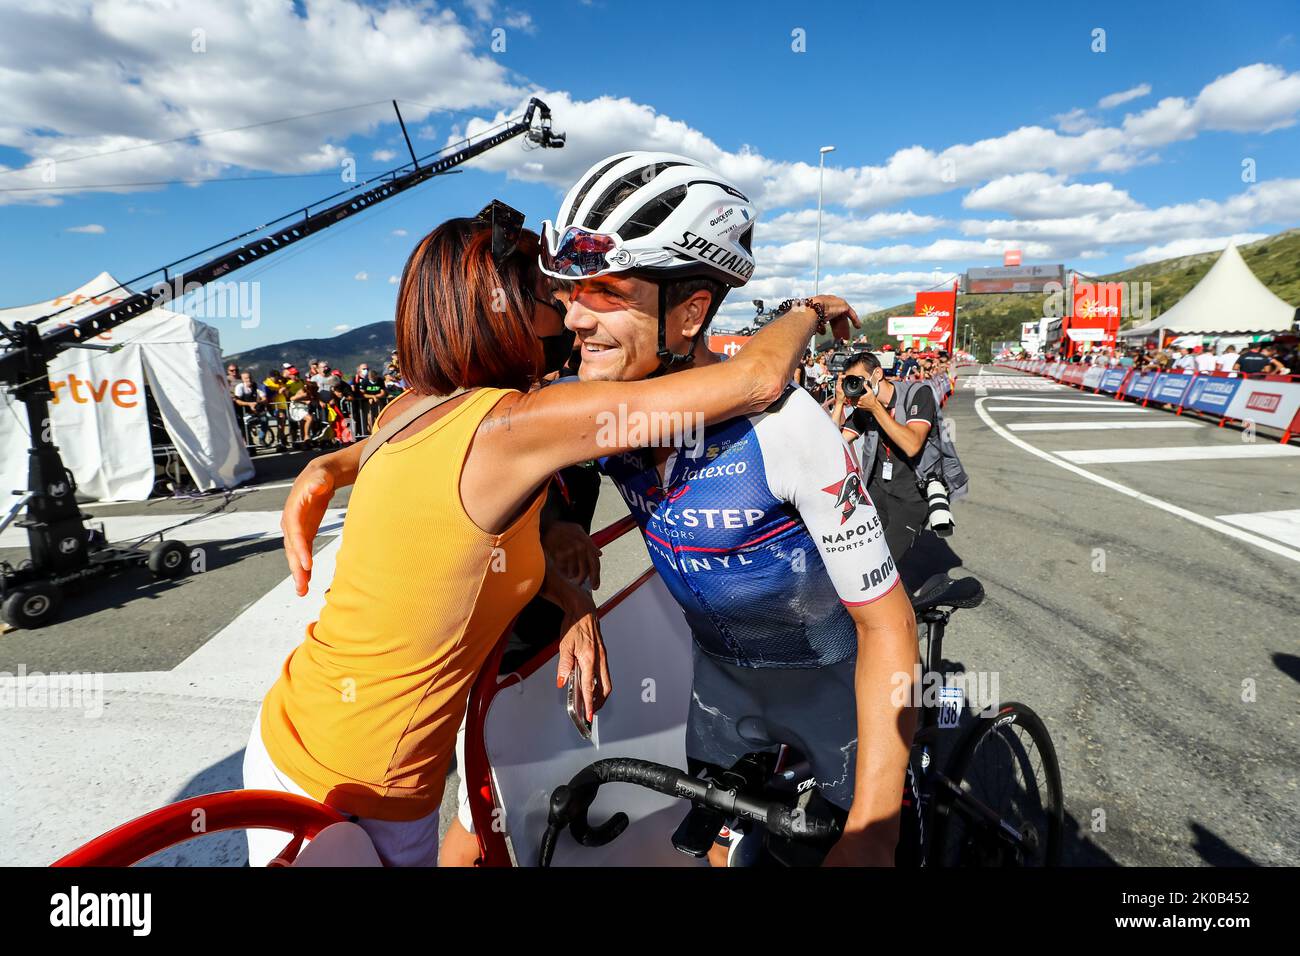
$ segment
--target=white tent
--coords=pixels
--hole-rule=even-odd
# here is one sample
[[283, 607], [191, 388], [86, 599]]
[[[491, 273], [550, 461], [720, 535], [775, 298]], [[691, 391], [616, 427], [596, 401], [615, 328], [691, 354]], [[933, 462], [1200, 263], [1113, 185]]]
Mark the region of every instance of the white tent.
[[1251, 271], [1234, 245], [1228, 245], [1210, 270], [1189, 292], [1172, 307], [1153, 320], [1119, 333], [1122, 338], [1138, 338], [1157, 335], [1162, 329], [1168, 334], [1213, 336], [1231, 334], [1281, 332], [1292, 329], [1297, 310], [1269, 290]]
[[[145, 500], [154, 486], [155, 472], [144, 391], [146, 381], [178, 456], [200, 490], [231, 488], [253, 477], [254, 471], [236, 421], [225, 378], [217, 329], [183, 314], [157, 308], [90, 340], [93, 345], [117, 346], [113, 352], [86, 348], [69, 348], [50, 361], [49, 376], [55, 396], [49, 407], [53, 437], [82, 494], [97, 500]], [[65, 296], [0, 312], [0, 322], [32, 321], [56, 312], [60, 314], [41, 323], [44, 331], [86, 316], [133, 294], [105, 272]], [[0, 492], [26, 488], [29, 439], [24, 406], [5, 395], [6, 410], [0, 418]]]

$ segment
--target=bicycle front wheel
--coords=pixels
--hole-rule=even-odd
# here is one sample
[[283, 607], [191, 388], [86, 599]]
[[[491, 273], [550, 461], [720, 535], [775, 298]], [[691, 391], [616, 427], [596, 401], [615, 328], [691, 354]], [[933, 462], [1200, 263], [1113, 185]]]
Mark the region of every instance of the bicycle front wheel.
[[[1056, 751], [1044, 723], [1029, 707], [1019, 703], [1002, 704], [995, 715], [982, 718], [970, 728], [950, 760], [946, 775], [960, 791], [935, 817], [930, 863], [939, 866], [1056, 866], [1060, 859], [1063, 824], [1063, 793]], [[992, 810], [1002, 823], [1020, 835], [1019, 846], [1013, 846], [999, 836], [997, 824], [979, 819], [978, 809]]]

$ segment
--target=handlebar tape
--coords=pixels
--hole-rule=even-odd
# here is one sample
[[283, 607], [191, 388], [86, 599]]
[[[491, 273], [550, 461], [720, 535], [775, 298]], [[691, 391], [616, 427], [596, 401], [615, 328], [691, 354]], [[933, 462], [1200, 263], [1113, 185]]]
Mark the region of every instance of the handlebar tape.
[[739, 817], [762, 824], [772, 833], [781, 837], [814, 840], [830, 839], [838, 835], [839, 827], [836, 821], [810, 815], [802, 808], [791, 809], [779, 802], [758, 800], [718, 786], [712, 781], [692, 777], [675, 768], [634, 758], [611, 758], [590, 764], [552, 794], [548, 815], [548, 826], [542, 842], [540, 865], [548, 867], [558, 832], [568, 826], [576, 840], [584, 846], [603, 846], [620, 835], [630, 822], [625, 813], [619, 812], [603, 823], [593, 827], [587, 820], [587, 814], [602, 785], [609, 783], [630, 783], [679, 799], [686, 799], [721, 811], [729, 817]]

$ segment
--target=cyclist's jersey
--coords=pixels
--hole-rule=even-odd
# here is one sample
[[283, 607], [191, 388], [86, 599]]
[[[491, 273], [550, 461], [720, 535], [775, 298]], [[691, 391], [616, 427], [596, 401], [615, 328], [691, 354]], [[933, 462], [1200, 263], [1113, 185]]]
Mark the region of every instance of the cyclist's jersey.
[[647, 450], [618, 453], [600, 460], [603, 469], [618, 487], [640, 527], [655, 568], [682, 609], [700, 650], [712, 656], [746, 667], [819, 667], [849, 659], [857, 650], [856, 626], [843, 605], [867, 605], [888, 593], [899, 581], [876, 510], [867, 496], [857, 462], [825, 412], [804, 390], [793, 387], [764, 413], [732, 419], [703, 429], [702, 439], [674, 452], [665, 464], [663, 483]]

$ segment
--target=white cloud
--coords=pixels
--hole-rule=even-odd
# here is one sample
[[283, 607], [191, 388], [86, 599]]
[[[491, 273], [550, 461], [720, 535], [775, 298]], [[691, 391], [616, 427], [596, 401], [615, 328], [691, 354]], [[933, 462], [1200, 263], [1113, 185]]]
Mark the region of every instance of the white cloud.
[[[1144, 112], [1127, 115], [1119, 126], [1092, 126], [1073, 134], [1029, 125], [1000, 135], [936, 150], [913, 145], [896, 151], [881, 165], [828, 166], [825, 171], [826, 204], [860, 210], [883, 208], [916, 197], [976, 187], [997, 178], [1031, 172], [1071, 175], [1090, 171], [1119, 172], [1156, 159], [1151, 150], [1194, 135], [1202, 129], [1275, 129], [1292, 122], [1300, 111], [1300, 73], [1286, 74], [1279, 68], [1260, 64], [1244, 67], [1207, 85], [1194, 100], [1170, 96]], [[708, 163], [751, 192], [762, 210], [813, 204], [818, 190], [818, 167], [812, 162], [773, 161], [748, 146], [728, 152], [698, 130], [627, 98], [603, 97], [581, 102], [565, 92], [547, 91], [538, 94], [554, 108], [557, 126], [571, 135], [565, 150], [532, 152], [529, 165], [521, 169], [517, 152], [509, 148], [496, 150], [475, 161], [480, 167], [530, 181], [544, 181], [563, 189], [600, 158], [630, 147], [682, 153]], [[478, 133], [523, 109], [522, 100], [514, 108], [467, 124], [469, 133]], [[1063, 114], [1083, 124], [1081, 110]], [[1254, 105], [1242, 105], [1239, 98], [1253, 94]], [[1232, 120], [1232, 109], [1239, 107], [1242, 113]], [[448, 141], [464, 134], [458, 129]]]
[[387, 163], [394, 159], [398, 155], [395, 151], [387, 149], [378, 149], [372, 152], [371, 157], [374, 161]]
[[399, 228], [392, 230], [392, 235], [399, 237], [404, 237], [408, 235], [408, 231], [402, 228]]
[[[942, 238], [924, 245], [899, 244], [875, 247], [822, 242], [821, 261], [823, 270], [837, 268], [853, 268], [867, 265], [925, 263], [953, 263], [962, 266], [980, 260], [1000, 263], [1004, 250], [1019, 247], [1027, 259], [1041, 259], [1052, 255], [1052, 246], [1035, 240], [1021, 243], [997, 239], [972, 240], [952, 238]], [[779, 246], [762, 246], [755, 250], [756, 259], [766, 271], [774, 271], [779, 275], [791, 275], [813, 269], [815, 258], [815, 243], [810, 240], [802, 240]]]
[[1023, 218], [1060, 217], [1140, 208], [1127, 192], [1105, 181], [1093, 184], [1075, 183], [1066, 184], [1064, 176], [1033, 172], [1001, 177], [971, 191], [962, 200], [962, 207], [974, 210], [1002, 210]]
[[[388, 100], [398, 98], [408, 123], [424, 122], [432, 108], [492, 109], [520, 95], [507, 69], [451, 11], [423, 3], [395, 3], [376, 8], [355, 0], [314, 0], [303, 17], [287, 2], [230, 3], [226, 0], [175, 0], [165, 12], [136, 0], [100, 0], [22, 7], [7, 3], [0, 38], [0, 96], [7, 105], [0, 126], [0, 143], [26, 154], [29, 162], [55, 160], [58, 192], [43, 191], [39, 167], [3, 174], [4, 187], [39, 187], [28, 193], [0, 193], [0, 202], [47, 203], [66, 199], [78, 185], [210, 178], [234, 168], [290, 173], [336, 168], [348, 152], [341, 144], [352, 135], [370, 135], [394, 118]], [[192, 52], [188, 26], [178, 44], [176, 24], [202, 24], [208, 49], [200, 55]], [[294, 115], [303, 119], [234, 130]], [[233, 130], [192, 140], [194, 131]], [[179, 141], [154, 146], [144, 144], [175, 138]]]
[[368, 272], [362, 271], [357, 273], [354, 277], [355, 280], [360, 281], [365, 281], [369, 279]]
[[396, 285], [400, 282], [398, 276], [394, 275], [390, 275], [388, 279], [388, 284], [392, 285]]
[[351, 327], [347, 324], [340, 324], [336, 325], [332, 328], [332, 332], [337, 333], [342, 333], [348, 331]]
[[1203, 128], [1241, 132], [1268, 132], [1293, 125], [1300, 107], [1300, 73], [1287, 74], [1281, 67], [1265, 64], [1254, 64], [1217, 78], [1203, 89], [1197, 98], [1195, 107], [1198, 119]]
[[[923, 234], [951, 225], [949, 221], [935, 216], [919, 215], [910, 211], [877, 213], [861, 219], [836, 213], [823, 212], [822, 232], [824, 241], [868, 241], [889, 236]], [[761, 223], [761, 238], [768, 242], [781, 242], [816, 237], [817, 211], [813, 209], [804, 209], [780, 214]]]
[[102, 234], [106, 233], [106, 228], [100, 224], [86, 224], [84, 225], [69, 227], [65, 231], [73, 233], [96, 234]]
[[530, 13], [524, 12], [511, 11], [506, 17], [504, 21], [505, 26], [511, 29], [516, 29], [531, 35], [536, 32], [536, 28]]
[[1098, 108], [1105, 110], [1151, 94], [1152, 87], [1147, 83], [1143, 83], [1129, 89], [1102, 97], [1098, 102]]
[[1074, 108], [1067, 112], [1054, 116], [1058, 127], [1061, 131], [1071, 134], [1081, 133], [1099, 126], [1100, 122], [1085, 110], [1080, 108]]
[[470, 9], [477, 19], [481, 21], [486, 21], [491, 19], [496, 0], [465, 0], [465, 6]]
[[1207, 199], [1152, 208], [1140, 206], [1107, 214], [1089, 213], [1076, 216], [1023, 220], [967, 220], [960, 225], [965, 235], [1009, 239], [1033, 239], [1053, 246], [1058, 253], [1067, 255], [1103, 244], [1168, 243], [1174, 240], [1226, 234], [1224, 230], [1241, 233], [1252, 232], [1265, 225], [1290, 225], [1300, 220], [1300, 182], [1300, 178], [1257, 183], [1221, 202]]
[[1220, 251], [1230, 243], [1238, 246], [1265, 238], [1267, 234], [1257, 233], [1240, 233], [1229, 236], [1205, 237], [1178, 239], [1162, 245], [1152, 246], [1125, 256], [1125, 261], [1136, 265], [1171, 258], [1206, 252]]

